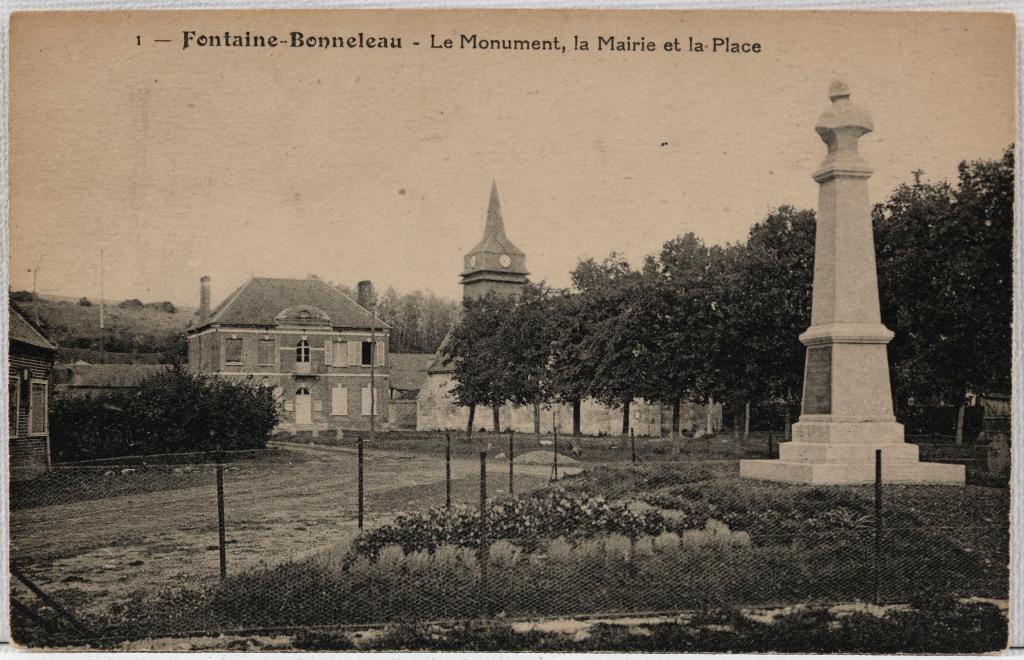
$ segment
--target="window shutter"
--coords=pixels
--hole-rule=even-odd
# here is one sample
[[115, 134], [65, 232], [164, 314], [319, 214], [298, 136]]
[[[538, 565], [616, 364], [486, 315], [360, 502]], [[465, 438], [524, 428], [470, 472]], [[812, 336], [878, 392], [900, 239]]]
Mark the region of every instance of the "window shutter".
[[348, 416], [348, 387], [337, 385], [332, 388], [332, 414], [339, 416]]
[[32, 383], [31, 390], [30, 407], [30, 433], [35, 434], [47, 433], [47, 421], [48, 417], [47, 404], [47, 385], [42, 383]]
[[357, 341], [348, 341], [348, 364], [357, 366], [361, 364], [361, 342]]
[[347, 342], [343, 341], [334, 341], [335, 361], [335, 366], [348, 366], [348, 351]]
[[326, 366], [331, 366], [333, 362], [333, 342], [328, 336], [324, 343], [324, 362]]
[[376, 366], [385, 366], [386, 346], [385, 340], [377, 340], [375, 343], [375, 354], [374, 358]]
[[367, 385], [362, 388], [361, 415], [365, 416], [369, 416], [371, 412], [371, 392], [370, 387]]

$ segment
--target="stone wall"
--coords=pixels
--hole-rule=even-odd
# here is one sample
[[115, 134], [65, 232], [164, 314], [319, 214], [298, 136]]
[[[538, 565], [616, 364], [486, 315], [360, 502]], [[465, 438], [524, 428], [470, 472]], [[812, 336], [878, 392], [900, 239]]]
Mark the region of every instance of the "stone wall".
[[[468, 417], [468, 409], [457, 405], [449, 393], [455, 383], [451, 373], [435, 373], [427, 376], [417, 397], [416, 430], [465, 430]], [[585, 400], [581, 406], [581, 434], [591, 436], [620, 435], [622, 427], [622, 407], [607, 407], [593, 400]], [[658, 437], [669, 434], [671, 427], [671, 407], [636, 401], [630, 407], [630, 425], [636, 435]], [[500, 422], [502, 431], [511, 429], [523, 433], [531, 433], [535, 431], [534, 407], [506, 404], [500, 408]], [[567, 405], [544, 405], [540, 406], [540, 433], [551, 433], [556, 423], [561, 433], [570, 433], [572, 429], [572, 407]], [[706, 425], [707, 407], [699, 404], [684, 403], [681, 410], [680, 425], [683, 431], [704, 430]], [[477, 408], [474, 420], [474, 429], [492, 431], [492, 411], [488, 408]], [[717, 431], [722, 428], [722, 411], [720, 403], [712, 406], [712, 428]]]

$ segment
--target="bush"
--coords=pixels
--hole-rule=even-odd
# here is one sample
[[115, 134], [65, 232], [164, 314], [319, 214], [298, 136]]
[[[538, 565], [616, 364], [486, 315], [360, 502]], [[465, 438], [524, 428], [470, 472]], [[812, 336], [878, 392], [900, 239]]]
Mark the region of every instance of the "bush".
[[176, 313], [177, 309], [170, 301], [161, 301], [163, 302], [147, 303], [143, 306], [146, 308], [153, 309], [171, 314]]
[[79, 299], [78, 304], [80, 306], [87, 307], [92, 307], [92, 303], [87, 297], [83, 297]]
[[24, 290], [20, 290], [9, 293], [10, 300], [14, 302], [30, 302], [35, 300], [35, 294], [29, 291]]
[[144, 307], [143, 303], [137, 299], [127, 299], [119, 303], [119, 307], [124, 309], [133, 308], [140, 308]]
[[[604, 533], [618, 533], [633, 539], [644, 534], [657, 534], [665, 530], [666, 522], [656, 511], [636, 512], [621, 504], [608, 503], [603, 497], [591, 497], [559, 488], [554, 488], [496, 502], [488, 508], [488, 538], [492, 541], [502, 539], [511, 541], [527, 552], [535, 551], [543, 540], [558, 536], [585, 538]], [[363, 534], [353, 542], [352, 556], [376, 557], [383, 547], [396, 544], [406, 552], [421, 550], [433, 551], [438, 545], [449, 543], [470, 548], [478, 547], [480, 536], [480, 519], [478, 510], [466, 508], [452, 508], [397, 516], [393, 522]]]
[[148, 377], [138, 387], [101, 395], [82, 397], [54, 397], [50, 417], [51, 449], [55, 462], [96, 459], [120, 456], [196, 451], [254, 449], [264, 448], [271, 432], [278, 421], [279, 412], [271, 392], [252, 381], [234, 382], [191, 374], [178, 366]]

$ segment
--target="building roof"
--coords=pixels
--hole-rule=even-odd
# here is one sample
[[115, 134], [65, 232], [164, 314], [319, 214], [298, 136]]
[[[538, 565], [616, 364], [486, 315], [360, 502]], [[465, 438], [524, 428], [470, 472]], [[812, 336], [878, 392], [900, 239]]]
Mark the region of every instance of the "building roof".
[[409, 391], [419, 390], [427, 375], [428, 369], [434, 359], [434, 354], [426, 353], [391, 353], [388, 358], [390, 363], [389, 376], [390, 387], [394, 389]]
[[169, 369], [171, 365], [161, 364], [74, 364], [58, 367], [60, 374], [55, 374], [56, 379], [69, 387], [83, 387], [104, 388], [129, 387], [137, 385], [148, 377]]
[[446, 347], [451, 340], [452, 330], [451, 328], [443, 339], [436, 352], [432, 355], [432, 359], [428, 367], [428, 374], [436, 374], [453, 373], [455, 368], [446, 361], [444, 354]]
[[385, 330], [390, 327], [335, 287], [319, 279], [293, 279], [253, 277], [214, 308], [208, 318], [197, 320], [189, 330], [194, 331], [213, 325], [272, 327], [278, 324], [278, 317], [283, 311], [300, 306], [312, 306], [323, 312], [329, 318], [331, 327], [342, 329], [368, 329], [372, 327]]
[[498, 254], [523, 255], [524, 253], [515, 246], [506, 236], [504, 226], [501, 208], [496, 183], [492, 181], [492, 185], [488, 207], [484, 235], [480, 242], [471, 249], [468, 254], [487, 252]]
[[58, 347], [43, 332], [28, 319], [14, 303], [9, 301], [9, 340], [31, 346], [47, 350], [56, 351]]

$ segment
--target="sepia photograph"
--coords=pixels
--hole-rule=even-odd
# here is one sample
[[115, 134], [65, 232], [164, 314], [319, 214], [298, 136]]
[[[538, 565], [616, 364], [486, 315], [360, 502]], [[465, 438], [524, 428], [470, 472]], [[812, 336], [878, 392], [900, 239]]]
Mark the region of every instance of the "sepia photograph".
[[9, 637], [15, 649], [63, 651], [318, 651], [967, 654], [1003, 652], [1011, 645], [1011, 479], [1017, 84], [1017, 22], [1014, 13], [637, 9], [236, 9], [212, 10], [17, 11], [10, 15], [7, 66], [7, 508]]

